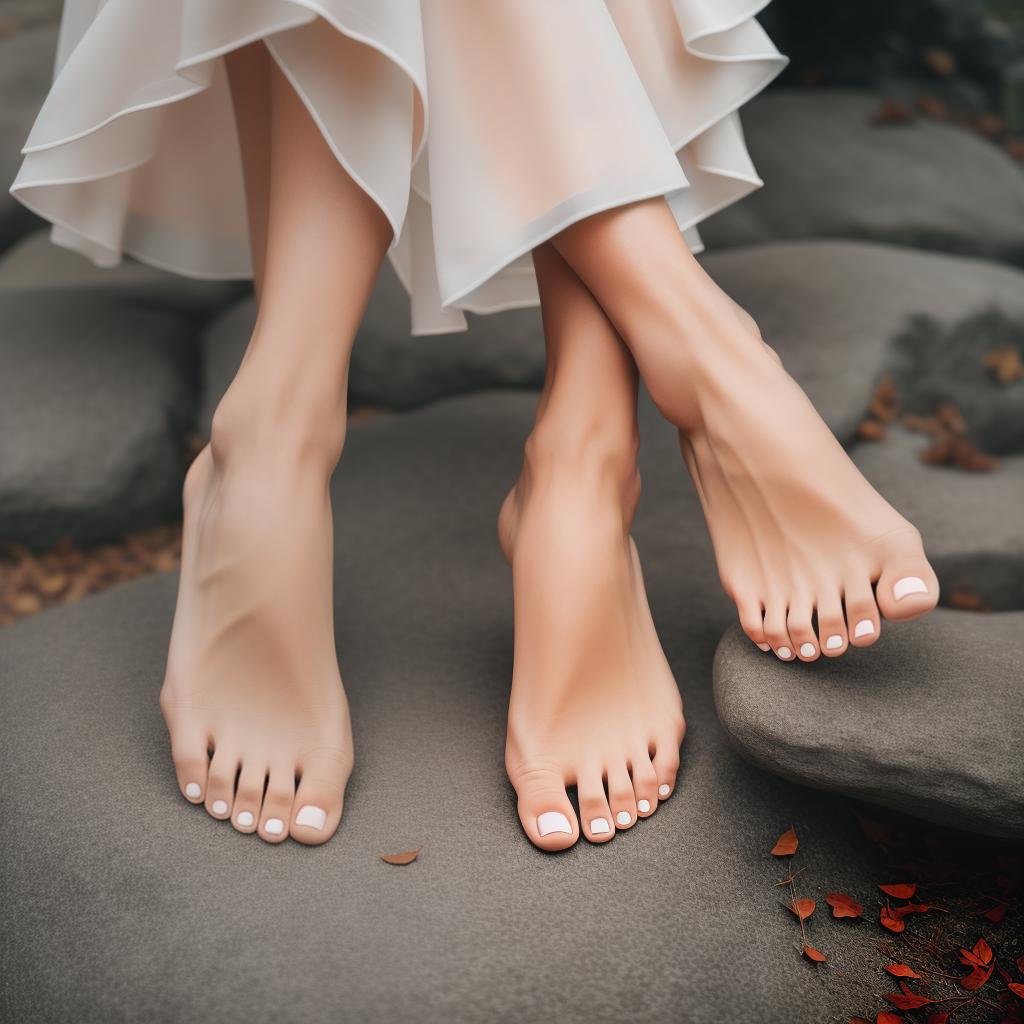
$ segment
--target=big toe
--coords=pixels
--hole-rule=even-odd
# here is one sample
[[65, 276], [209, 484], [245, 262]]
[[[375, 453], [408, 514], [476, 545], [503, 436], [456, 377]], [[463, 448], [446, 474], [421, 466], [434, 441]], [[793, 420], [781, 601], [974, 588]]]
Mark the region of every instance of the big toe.
[[580, 836], [575, 813], [566, 791], [563, 773], [551, 767], [524, 765], [508, 773], [517, 793], [519, 817], [529, 839], [540, 849], [552, 852], [565, 849], [573, 845]]
[[939, 584], [934, 572], [925, 557], [919, 542], [909, 545], [909, 550], [898, 553], [886, 563], [876, 585], [876, 596], [878, 607], [886, 619], [897, 621], [911, 619], [929, 612], [936, 606], [939, 595]]
[[326, 842], [337, 830], [342, 815], [344, 791], [351, 771], [351, 758], [340, 752], [325, 752], [321, 751], [307, 758], [300, 767], [300, 782], [295, 795], [290, 832], [293, 839], [308, 845], [316, 845]]

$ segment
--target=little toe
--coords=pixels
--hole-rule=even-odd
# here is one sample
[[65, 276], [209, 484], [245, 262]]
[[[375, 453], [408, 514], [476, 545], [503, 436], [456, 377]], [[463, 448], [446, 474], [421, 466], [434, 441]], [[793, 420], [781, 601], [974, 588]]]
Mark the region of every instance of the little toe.
[[867, 576], [845, 588], [844, 597], [846, 611], [847, 633], [851, 647], [869, 647], [878, 640], [880, 631], [880, 619], [878, 609]]
[[205, 805], [207, 812], [212, 816], [220, 820], [228, 819], [231, 815], [235, 792], [235, 786], [239, 768], [239, 757], [235, 754], [230, 752], [225, 748], [219, 747], [215, 750], [211, 760], [206, 790]]
[[786, 605], [781, 602], [772, 602], [767, 609], [764, 620], [764, 626], [766, 638], [776, 656], [785, 661], [794, 660], [793, 643], [788, 633]]
[[671, 736], [663, 736], [656, 739], [655, 751], [652, 762], [658, 780], [658, 794], [659, 800], [664, 801], [671, 795], [675, 788], [680, 762], [680, 746], [682, 739], [681, 734], [678, 739]]
[[180, 792], [193, 804], [203, 803], [207, 787], [209, 765], [208, 742], [206, 736], [199, 731], [185, 729], [172, 733], [172, 756]]
[[540, 766], [525, 764], [508, 774], [518, 796], [518, 813], [524, 829], [531, 842], [542, 850], [553, 852], [568, 848], [577, 841], [579, 834], [577, 819], [565, 788], [564, 775], [557, 769], [547, 764]]
[[295, 780], [294, 767], [283, 766], [279, 768], [272, 768], [266, 794], [263, 801], [258, 832], [261, 838], [272, 843], [282, 842], [288, 836], [295, 793]]
[[847, 632], [838, 589], [819, 597], [817, 607], [820, 651], [827, 657], [837, 657], [847, 650]]
[[615, 834], [614, 817], [607, 801], [601, 772], [596, 769], [579, 772], [577, 779], [577, 792], [580, 814], [580, 827], [586, 838], [593, 843], [603, 843], [613, 838]]
[[319, 751], [305, 759], [300, 767], [300, 782], [295, 795], [290, 836], [303, 844], [316, 845], [323, 843], [333, 835], [339, 824], [342, 813], [344, 792], [351, 770], [351, 758], [342, 752]]
[[637, 819], [637, 807], [632, 781], [624, 761], [618, 761], [608, 767], [607, 779], [609, 802], [615, 821], [616, 828], [622, 831], [633, 826]]
[[793, 645], [792, 649], [801, 661], [816, 661], [820, 654], [816, 635], [813, 629], [813, 606], [808, 600], [790, 605], [787, 621], [788, 632]]
[[658, 776], [647, 751], [642, 749], [632, 759], [631, 773], [638, 817], [647, 817], [653, 814], [657, 808], [659, 799], [658, 792], [659, 785]]
[[887, 564], [878, 581], [876, 588], [877, 603], [885, 618], [896, 621], [912, 619], [927, 613], [936, 606], [939, 595], [939, 586], [937, 578], [922, 553], [917, 558], [899, 559]]
[[248, 760], [243, 762], [238, 781], [232, 814], [232, 823], [237, 830], [244, 833], [251, 833], [255, 831], [263, 801], [266, 782], [266, 770], [263, 765], [255, 761]]

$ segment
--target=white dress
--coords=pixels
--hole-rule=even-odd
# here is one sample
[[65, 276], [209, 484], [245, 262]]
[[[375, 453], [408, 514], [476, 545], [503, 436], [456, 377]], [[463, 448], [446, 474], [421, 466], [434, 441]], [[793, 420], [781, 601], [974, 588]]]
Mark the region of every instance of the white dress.
[[413, 333], [428, 334], [465, 328], [463, 310], [484, 313], [538, 302], [530, 251], [566, 226], [599, 211], [648, 197], [665, 195], [692, 249], [701, 248], [696, 223], [761, 185], [747, 153], [737, 110], [783, 69], [785, 62], [757, 22], [758, 0], [66, 0], [53, 85], [24, 147], [24, 160], [11, 192], [53, 225], [52, 240], [109, 267], [127, 254], [152, 265], [202, 279], [252, 276], [242, 171], [223, 54], [261, 38], [303, 100], [340, 163], [381, 208], [395, 231], [389, 256], [412, 298]]

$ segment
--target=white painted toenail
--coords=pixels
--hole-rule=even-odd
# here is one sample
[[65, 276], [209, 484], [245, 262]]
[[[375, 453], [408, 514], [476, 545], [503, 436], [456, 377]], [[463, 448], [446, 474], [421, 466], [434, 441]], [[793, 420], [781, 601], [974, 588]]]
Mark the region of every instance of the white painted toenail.
[[191, 782], [186, 785], [185, 790], [186, 796], [192, 799], [198, 799], [202, 793], [202, 787], [197, 783]]
[[854, 637], [857, 638], [874, 634], [875, 630], [873, 622], [867, 618], [858, 622], [854, 631]]
[[762, 652], [767, 652], [771, 650], [770, 645], [765, 643], [759, 643], [756, 645]]
[[651, 808], [649, 801], [643, 799], [638, 801], [637, 806], [639, 812], [645, 813], [649, 812]]
[[631, 822], [631, 816], [629, 812], [621, 811], [616, 816], [617, 823], [621, 826], [628, 826]]
[[264, 828], [267, 833], [273, 835], [279, 835], [283, 833], [284, 829], [284, 824], [281, 819], [271, 818], [265, 822]]
[[568, 819], [565, 815], [559, 812], [549, 811], [539, 815], [537, 819], [538, 831], [541, 837], [556, 833], [572, 834], [572, 828]]
[[212, 803], [212, 813], [219, 815], [226, 814], [228, 810], [228, 806], [226, 802], [222, 800], [217, 800]]
[[920, 593], [928, 593], [928, 588], [922, 579], [913, 576], [902, 578], [895, 583], [893, 587], [894, 599], [899, 600], [910, 595]]
[[815, 646], [811, 642], [806, 642], [801, 646], [800, 651], [801, 656], [808, 658], [813, 657], [816, 652]]
[[826, 648], [829, 650], [833, 650], [840, 649], [843, 645], [843, 637], [837, 634], [829, 636], [826, 642]]
[[242, 827], [251, 827], [254, 823], [254, 815], [248, 811], [242, 811], [237, 816], [236, 820], [238, 825]]
[[296, 817], [296, 824], [311, 827], [317, 830], [322, 830], [325, 825], [327, 817], [326, 811], [318, 807], [311, 805], [306, 805], [300, 809]]
[[778, 657], [784, 660], [792, 659], [792, 652], [787, 646], [780, 646], [776, 652]]
[[671, 787], [667, 784], [663, 784], [658, 788], [659, 796], [663, 797], [667, 797], [671, 791]]
[[611, 830], [607, 819], [601, 817], [593, 819], [590, 823], [590, 831], [592, 835], [601, 835], [609, 833]]

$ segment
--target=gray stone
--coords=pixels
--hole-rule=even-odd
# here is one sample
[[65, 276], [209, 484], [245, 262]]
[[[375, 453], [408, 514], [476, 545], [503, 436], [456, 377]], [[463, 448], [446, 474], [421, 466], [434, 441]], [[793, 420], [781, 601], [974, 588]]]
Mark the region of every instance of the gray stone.
[[159, 305], [98, 288], [0, 292], [0, 538], [33, 546], [45, 546], [66, 535], [84, 543], [102, 540], [173, 517], [179, 506], [187, 437], [193, 421], [198, 371], [193, 322]]
[[[511, 579], [493, 536], [497, 509], [517, 471], [535, 397], [489, 392], [353, 427], [335, 485], [337, 645], [354, 712], [357, 763], [339, 835], [322, 848], [271, 847], [210, 820], [178, 795], [157, 703], [176, 585], [173, 574], [142, 581], [0, 630], [0, 816], [13, 825], [4, 832], [1, 1018], [25, 1024], [133, 1020], [230, 1024], [312, 1020], [537, 1021], [702, 1024], [725, 1020], [818, 1024], [878, 1005], [878, 931], [816, 916], [811, 934], [840, 970], [817, 971], [799, 956], [799, 934], [774, 885], [782, 871], [766, 850], [791, 822], [799, 829], [807, 896], [840, 889], [866, 902], [877, 890], [850, 803], [762, 773], [731, 751], [715, 718], [710, 682], [714, 643], [734, 614], [718, 587], [697, 500], [684, 476], [673, 431], [645, 412], [643, 466], [647, 484], [636, 532], [666, 653], [684, 690], [689, 728], [679, 790], [652, 818], [602, 848], [583, 843], [561, 856], [543, 855], [523, 838], [502, 766], [502, 742], [512, 651]], [[403, 870], [383, 865], [377, 855], [425, 844], [419, 862]]]
[[22, 161], [20, 152], [51, 85], [57, 42], [57, 29], [50, 24], [17, 32], [5, 38], [0, 38], [0, 186], [0, 251], [19, 237], [39, 225], [40, 221], [8, 193]]
[[921, 620], [883, 631], [880, 641], [868, 650], [851, 652], [828, 664], [785, 663], [761, 653], [735, 625], [723, 636], [714, 661], [714, 686], [718, 715], [734, 746], [755, 763], [803, 784], [869, 800], [944, 824], [999, 837], [1024, 839], [1024, 718], [1020, 698], [1020, 667], [1024, 657], [1024, 612], [985, 615], [939, 610]]
[[[907, 351], [903, 339], [916, 315], [928, 314], [938, 332], [994, 310], [1013, 318], [1024, 318], [1024, 273], [986, 261], [924, 253], [892, 246], [840, 241], [782, 242], [713, 253], [703, 256], [703, 265], [722, 288], [755, 317], [767, 342], [772, 345], [840, 441], [849, 442], [863, 417], [880, 376], [895, 365], [898, 353]], [[972, 389], [971, 411], [994, 406], [994, 387], [982, 364], [982, 348], [1000, 343], [1003, 335], [975, 333], [965, 359], [976, 368], [969, 380], [961, 371], [959, 356], [944, 360], [941, 378], [957, 397]], [[993, 435], [1011, 430], [1018, 417], [1009, 406], [1000, 405], [1002, 415], [977, 417], [991, 424]], [[920, 374], [922, 360], [902, 356], [914, 374]], [[960, 335], [951, 331], [952, 344], [960, 345]]]
[[700, 225], [702, 234], [710, 248], [789, 238], [818, 237], [857, 238], [1002, 259], [1024, 265], [1024, 172], [1005, 152], [976, 135], [951, 125], [922, 119], [910, 124], [875, 126], [870, 122], [880, 103], [879, 95], [852, 91], [780, 90], [763, 94], [743, 109], [743, 122], [750, 151], [765, 188]]

